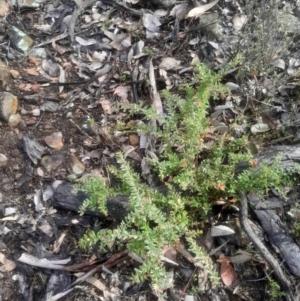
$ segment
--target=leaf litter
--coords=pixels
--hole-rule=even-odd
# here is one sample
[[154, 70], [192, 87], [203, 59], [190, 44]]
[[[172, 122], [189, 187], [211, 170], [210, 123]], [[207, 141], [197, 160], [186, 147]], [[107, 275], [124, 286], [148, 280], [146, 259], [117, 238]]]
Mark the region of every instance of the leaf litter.
[[[21, 114], [20, 120], [10, 131], [4, 120], [0, 134], [3, 138], [8, 162], [11, 172], [1, 178], [6, 207], [1, 222], [1, 236], [8, 237], [19, 247], [18, 239], [24, 244], [17, 249], [32, 253], [18, 257], [30, 267], [38, 264], [42, 268], [57, 267], [50, 257], [60, 256], [59, 260], [67, 258], [69, 254], [76, 254], [74, 264], [85, 263], [97, 271], [101, 267], [92, 267], [95, 263], [77, 253], [74, 241], [80, 237], [86, 229], [80, 225], [80, 216], [55, 209], [50, 205], [56, 190], [48, 183], [56, 180], [75, 180], [86, 170], [92, 173], [97, 168], [104, 169], [114, 162], [115, 153], [121, 148], [133, 160], [148, 183], [152, 184], [154, 180], [146, 158], [155, 158], [160, 154], [153, 136], [131, 132], [130, 122], [137, 122], [132, 116], [122, 113], [122, 106], [127, 103], [148, 103], [162, 116], [165, 114], [162, 96], [162, 89], [171, 90], [183, 83], [192, 82], [193, 67], [198, 60], [208, 62], [218, 67], [229, 58], [228, 50], [232, 45], [231, 36], [247, 27], [248, 18], [246, 9], [234, 2], [232, 7], [218, 1], [194, 1], [194, 8], [187, 3], [177, 4], [171, 1], [159, 1], [156, 7], [143, 7], [142, 1], [132, 0], [121, 2], [109, 0], [95, 2], [78, 0], [71, 3], [27, 2], [26, 10], [19, 12], [23, 27], [15, 19], [16, 5], [11, 1], [6, 22], [9, 26], [8, 39], [3, 36], [4, 66], [16, 71], [9, 90], [21, 99], [17, 109]], [[251, 70], [242, 82], [235, 79], [239, 76], [234, 70], [225, 82], [232, 93], [232, 99], [224, 104], [215, 106], [211, 115], [213, 130], [227, 134], [230, 122], [249, 108], [256, 113], [258, 104], [266, 99], [257, 97], [272, 92], [263, 75], [257, 77], [256, 70]], [[220, 276], [226, 286], [232, 285], [237, 279], [233, 265], [249, 261], [248, 254], [235, 255], [221, 259], [218, 253], [224, 250], [228, 243], [219, 243], [223, 250], [214, 249], [221, 266]], [[251, 134], [259, 135], [280, 127], [280, 121], [271, 114], [257, 112], [257, 123], [250, 127]], [[277, 58], [275, 53], [269, 64], [277, 70], [286, 71], [290, 77], [298, 77], [299, 62], [296, 57]], [[195, 262], [194, 255], [180, 247], [176, 252], [188, 260], [190, 270], [196, 266], [200, 287], [205, 286], [207, 279], [204, 268]], [[91, 275], [85, 279], [100, 290], [118, 297], [120, 293], [107, 280], [110, 274], [106, 272], [105, 284]], [[61, 131], [65, 141], [59, 155], [45, 144], [44, 138]], [[69, 279], [64, 283], [72, 285], [48, 290], [52, 300], [71, 293], [77, 284]], [[210, 235], [216, 240], [235, 233], [230, 227], [219, 225], [211, 227]], [[280, 84], [279, 94], [290, 97], [299, 86], [292, 80], [288, 85]], [[28, 193], [23, 205], [10, 197], [14, 187]], [[114, 254], [113, 264], [139, 262], [137, 258]], [[16, 262], [9, 260], [2, 254], [2, 272], [14, 271]], [[21, 290], [25, 296], [28, 275], [23, 271], [18, 272]], [[182, 258], [170, 259], [162, 254], [161, 259], [168, 264], [175, 266], [182, 265]], [[68, 265], [68, 271], [80, 272], [76, 277], [87, 276], [83, 267]], [[171, 269], [164, 287], [171, 291], [175, 275]], [[57, 226], [60, 221], [79, 234], [73, 236]], [[125, 131], [111, 131], [117, 122], [124, 122]], [[157, 126], [156, 120], [141, 120], [144, 125]], [[65, 278], [65, 274], [53, 274], [54, 283]], [[3, 71], [1, 80], [4, 88], [8, 82]], [[12, 156], [20, 148], [26, 156]], [[278, 105], [285, 112], [286, 106], [281, 99]], [[220, 14], [218, 20], [213, 19], [214, 13]], [[25, 228], [26, 236], [21, 230], [17, 224]], [[9, 139], [10, 135], [14, 137], [14, 144]], [[243, 92], [248, 89], [247, 100]], [[246, 127], [240, 126], [240, 131], [244, 132]], [[71, 219], [65, 219], [67, 214], [71, 214]], [[41, 235], [39, 240], [33, 235]], [[43, 248], [36, 246], [38, 241]]]

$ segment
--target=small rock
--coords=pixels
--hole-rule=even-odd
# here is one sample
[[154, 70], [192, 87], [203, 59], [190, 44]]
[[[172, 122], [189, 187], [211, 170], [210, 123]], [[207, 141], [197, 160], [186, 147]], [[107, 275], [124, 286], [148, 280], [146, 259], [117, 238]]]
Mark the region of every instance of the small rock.
[[31, 126], [29, 125], [33, 125], [37, 122], [37, 118], [36, 117], [32, 117], [28, 119], [25, 121], [25, 124]]
[[34, 138], [29, 135], [24, 135], [22, 139], [21, 140], [23, 147], [24, 150], [32, 162], [36, 165], [41, 158], [42, 155], [45, 149], [44, 147], [37, 142]]
[[2, 186], [2, 188], [5, 192], [9, 191], [13, 189], [13, 185], [9, 183], [5, 184]]
[[37, 105], [39, 101], [39, 96], [36, 94], [32, 94], [34, 95], [24, 95], [24, 99], [26, 102], [26, 103], [34, 105]]
[[21, 109], [21, 114], [24, 115], [31, 115], [36, 117], [40, 116], [40, 110], [41, 109], [37, 108], [35, 109], [34, 109], [30, 111], [24, 110], [26, 109]]
[[20, 151], [17, 149], [13, 149], [11, 152], [11, 156], [14, 157], [18, 157], [20, 155]]
[[10, 73], [8, 68], [4, 62], [0, 61], [0, 78], [1, 86], [4, 87], [8, 86], [10, 81]]
[[19, 77], [19, 71], [15, 70], [10, 70], [11, 75], [15, 78], [15, 79]]
[[39, 166], [36, 170], [37, 175], [42, 178], [44, 177], [44, 173], [42, 169], [41, 169]]
[[135, 146], [139, 144], [139, 136], [135, 134], [131, 134], [130, 136], [129, 134], [129, 141], [131, 145]]
[[64, 156], [62, 152], [54, 152], [51, 156], [49, 155], [44, 156], [41, 160], [41, 164], [45, 169], [45, 170], [49, 172], [58, 168], [64, 161]]
[[201, 15], [200, 20], [205, 24], [207, 24], [203, 30], [207, 36], [211, 39], [215, 39], [222, 40], [223, 38], [223, 28], [220, 22], [219, 15], [218, 17], [218, 13], [209, 13]]
[[50, 135], [45, 137], [44, 140], [48, 146], [54, 149], [59, 150], [63, 148], [63, 137], [61, 132], [56, 132]]
[[20, 122], [21, 118], [20, 114], [16, 113], [18, 114], [13, 114], [9, 117], [8, 121], [8, 125], [11, 127], [16, 127]]
[[0, 0], [0, 15], [1, 17], [5, 16], [8, 12], [9, 11], [9, 7], [6, 1], [4, 0]]
[[49, 131], [54, 129], [54, 127], [51, 123], [50, 121], [45, 121], [44, 128], [46, 130], [49, 132]]
[[59, 104], [52, 101], [45, 101], [40, 107], [41, 110], [44, 111], [51, 112], [55, 112], [59, 110], [60, 109], [60, 105]]
[[83, 174], [85, 170], [85, 166], [81, 162], [74, 154], [70, 154], [69, 159], [70, 160], [69, 165], [70, 169], [73, 174], [78, 175], [78, 176]]
[[41, 159], [41, 164], [46, 170], [46, 171], [50, 172], [52, 170], [53, 160], [51, 156], [47, 155], [45, 156]]
[[[5, 92], [1, 94], [0, 99], [0, 117], [6, 121], [8, 121], [10, 116], [16, 113], [18, 105], [18, 101], [17, 97], [12, 94], [8, 92]], [[1, 65], [0, 67], [0, 75], [1, 73]]]
[[8, 26], [8, 28], [7, 33], [12, 42], [20, 52], [27, 53], [34, 45], [34, 41], [26, 34], [15, 26]]
[[8, 160], [8, 158], [4, 155], [0, 153], [0, 167], [4, 167], [7, 166]]

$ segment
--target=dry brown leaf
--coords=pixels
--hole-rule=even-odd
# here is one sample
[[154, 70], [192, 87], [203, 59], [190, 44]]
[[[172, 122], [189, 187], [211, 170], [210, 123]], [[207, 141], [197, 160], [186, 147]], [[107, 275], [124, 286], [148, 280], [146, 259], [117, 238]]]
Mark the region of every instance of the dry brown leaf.
[[232, 284], [237, 280], [237, 276], [235, 271], [233, 267], [229, 258], [225, 257], [216, 261], [220, 262], [221, 260], [221, 266], [220, 270], [221, 278], [223, 282], [226, 286], [230, 286]]
[[29, 58], [30, 62], [34, 64], [36, 66], [37, 66], [41, 65], [42, 61], [42, 58], [34, 56], [29, 56]]
[[5, 1], [1, 1], [0, 4], [0, 16], [3, 17], [7, 15], [9, 11], [9, 6], [7, 2]]
[[30, 84], [20, 84], [19, 86], [19, 90], [22, 91], [31, 91], [32, 85]]
[[112, 112], [110, 102], [109, 100], [102, 100], [98, 102], [101, 104], [102, 108], [106, 114], [112, 114]]
[[120, 97], [121, 97], [124, 102], [125, 102], [129, 101], [127, 99], [127, 95], [130, 89], [130, 87], [126, 86], [119, 86], [115, 89], [114, 94], [116, 94]]
[[37, 76], [39, 75], [39, 72], [34, 68], [25, 68], [27, 69], [23, 69], [27, 74]]
[[15, 79], [19, 77], [19, 71], [11, 69], [10, 72], [11, 74]]
[[40, 88], [40, 85], [36, 83], [32, 85], [31, 90], [35, 92], [38, 92]]
[[0, 271], [3, 272], [8, 272], [14, 270], [16, 266], [15, 262], [7, 259], [5, 255], [2, 253], [0, 253], [0, 261], [3, 265], [0, 267]]

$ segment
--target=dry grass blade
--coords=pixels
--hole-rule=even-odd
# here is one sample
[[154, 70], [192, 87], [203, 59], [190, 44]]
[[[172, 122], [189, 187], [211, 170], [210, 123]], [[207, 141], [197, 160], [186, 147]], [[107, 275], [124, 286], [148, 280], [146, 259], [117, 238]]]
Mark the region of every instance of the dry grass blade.
[[43, 268], [61, 270], [66, 270], [66, 267], [62, 265], [64, 264], [67, 264], [70, 260], [71, 259], [67, 259], [56, 261], [50, 261], [46, 259], [40, 259], [36, 257], [26, 253], [23, 253], [19, 259], [17, 260], [20, 262], [22, 262], [32, 266], [35, 266]]
[[155, 78], [154, 69], [152, 59], [150, 61], [149, 73], [150, 83], [152, 88], [153, 98], [153, 105], [155, 109], [158, 114], [163, 114], [163, 109], [161, 99], [159, 93], [158, 94]]

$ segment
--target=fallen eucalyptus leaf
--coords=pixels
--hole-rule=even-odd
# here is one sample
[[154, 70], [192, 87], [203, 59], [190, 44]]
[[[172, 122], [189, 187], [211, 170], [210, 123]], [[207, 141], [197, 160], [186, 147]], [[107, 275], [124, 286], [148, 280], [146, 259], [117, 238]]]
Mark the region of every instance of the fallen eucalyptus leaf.
[[235, 233], [235, 231], [228, 227], [223, 225], [216, 225], [218, 226], [213, 226], [211, 229], [211, 236], [213, 237], [222, 236], [231, 235]]
[[193, 17], [197, 18], [204, 14], [207, 11], [217, 4], [219, 0], [216, 0], [208, 4], [199, 6], [194, 8], [191, 10], [189, 12], [187, 16], [188, 18], [192, 18]]
[[270, 129], [268, 125], [269, 124], [259, 123], [258, 124], [252, 125], [251, 128], [251, 132], [255, 134], [256, 133], [261, 133], [269, 131]]

